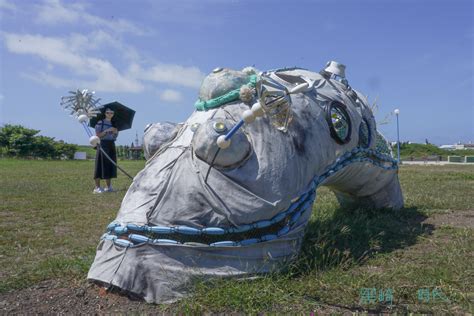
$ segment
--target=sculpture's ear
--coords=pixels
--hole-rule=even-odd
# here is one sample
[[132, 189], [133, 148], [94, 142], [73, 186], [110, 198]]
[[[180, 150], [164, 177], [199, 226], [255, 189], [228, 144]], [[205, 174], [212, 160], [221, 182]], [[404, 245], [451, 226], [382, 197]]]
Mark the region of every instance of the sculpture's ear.
[[145, 127], [143, 139], [143, 146], [145, 159], [149, 159], [166, 143], [174, 139], [177, 134], [179, 129], [184, 125], [182, 123], [161, 122], [163, 123], [155, 123], [149, 124]]

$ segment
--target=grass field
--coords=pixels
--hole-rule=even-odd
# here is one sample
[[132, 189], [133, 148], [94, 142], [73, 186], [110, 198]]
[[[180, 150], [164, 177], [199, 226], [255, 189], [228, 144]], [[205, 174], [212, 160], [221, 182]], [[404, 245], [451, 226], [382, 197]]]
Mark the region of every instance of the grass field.
[[[321, 311], [341, 313], [355, 311], [441, 312], [456, 314], [473, 311], [474, 289], [474, 236], [473, 232], [474, 210], [474, 166], [448, 166], [402, 166], [400, 174], [406, 205], [402, 211], [346, 210], [340, 209], [333, 194], [325, 188], [318, 189], [318, 196], [309, 225], [300, 257], [283, 272], [248, 281], [225, 280], [196, 284], [195, 295], [170, 306], [157, 306], [139, 302], [134, 305], [139, 311], [220, 312], [257, 312], [306, 313]], [[96, 245], [107, 224], [114, 219], [130, 180], [120, 174], [114, 186], [122, 191], [113, 194], [91, 195], [93, 161], [48, 161], [0, 160], [0, 301], [8, 303], [16, 294], [53, 279], [68, 288], [84, 287], [87, 271], [94, 258]], [[122, 161], [122, 167], [133, 175], [144, 166], [144, 161]]]

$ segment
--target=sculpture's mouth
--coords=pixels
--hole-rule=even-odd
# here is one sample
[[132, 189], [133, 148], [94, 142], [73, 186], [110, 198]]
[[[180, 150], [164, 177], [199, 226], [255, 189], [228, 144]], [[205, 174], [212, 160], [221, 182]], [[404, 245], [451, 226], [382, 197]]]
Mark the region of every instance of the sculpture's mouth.
[[397, 162], [388, 155], [381, 154], [373, 150], [358, 147], [343, 155], [328, 167], [326, 171], [312, 180], [307, 190], [297, 198], [293, 199], [289, 207], [268, 220], [263, 220], [234, 227], [210, 227], [196, 228], [184, 225], [176, 226], [158, 226], [129, 224], [123, 225], [114, 221], [108, 226], [107, 231], [101, 239], [110, 240], [119, 246], [130, 247], [136, 247], [144, 244], [167, 245], [202, 246], [221, 247], [245, 246], [277, 239], [285, 236], [298, 226], [298, 221], [305, 212], [311, 211], [316, 195], [316, 188], [335, 173], [354, 163], [370, 163], [385, 169], [392, 170], [397, 168]]
[[191, 246], [244, 246], [274, 240], [288, 234], [295, 226], [298, 220], [305, 211], [310, 210], [316, 195], [315, 191], [316, 187], [312, 185], [312, 188], [293, 201], [289, 208], [268, 220], [264, 220], [235, 227], [215, 227], [195, 228], [183, 225], [179, 226], [141, 226], [134, 224], [128, 224], [124, 226], [114, 222], [108, 226], [108, 232], [103, 235], [102, 239], [112, 240], [117, 244], [121, 246], [137, 246], [146, 243], [161, 245], [179, 245], [179, 244]]

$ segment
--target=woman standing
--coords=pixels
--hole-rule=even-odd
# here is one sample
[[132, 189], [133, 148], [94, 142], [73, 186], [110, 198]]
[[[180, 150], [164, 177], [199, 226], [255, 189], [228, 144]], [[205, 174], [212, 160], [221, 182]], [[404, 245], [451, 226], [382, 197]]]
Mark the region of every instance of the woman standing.
[[[95, 127], [96, 134], [100, 139], [100, 143], [99, 145], [105, 152], [115, 163], [117, 162], [116, 155], [115, 141], [118, 135], [118, 131], [114, 124], [113, 117], [115, 112], [109, 108], [106, 108], [105, 113], [105, 119], [98, 121]], [[93, 193], [113, 192], [114, 190], [111, 184], [111, 179], [117, 177], [117, 168], [104, 154], [98, 147], [97, 149], [95, 164], [95, 174], [94, 172], [95, 187]], [[100, 180], [102, 179], [106, 180], [106, 187], [103, 189], [100, 185]]]

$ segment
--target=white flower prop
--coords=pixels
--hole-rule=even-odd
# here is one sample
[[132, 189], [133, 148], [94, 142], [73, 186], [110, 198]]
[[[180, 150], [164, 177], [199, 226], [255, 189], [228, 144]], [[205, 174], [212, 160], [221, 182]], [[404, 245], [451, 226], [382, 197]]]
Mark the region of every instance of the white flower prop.
[[255, 93], [255, 89], [252, 88], [247, 85], [243, 85], [240, 89], [240, 93], [239, 96], [240, 100], [246, 104], [250, 105], [252, 101], [254, 98]]
[[243, 72], [248, 75], [257, 75], [261, 72], [260, 71], [253, 67], [249, 66], [244, 68], [243, 67], [242, 72]]
[[[86, 120], [96, 116], [101, 112], [96, 109], [100, 102], [100, 99], [94, 98], [94, 92], [90, 92], [86, 89], [80, 91], [79, 89], [76, 91], [69, 91], [70, 95], [62, 97], [60, 105], [66, 110], [70, 111], [70, 115], [76, 117], [81, 123], [86, 121]], [[86, 116], [86, 119], [83, 117]]]

